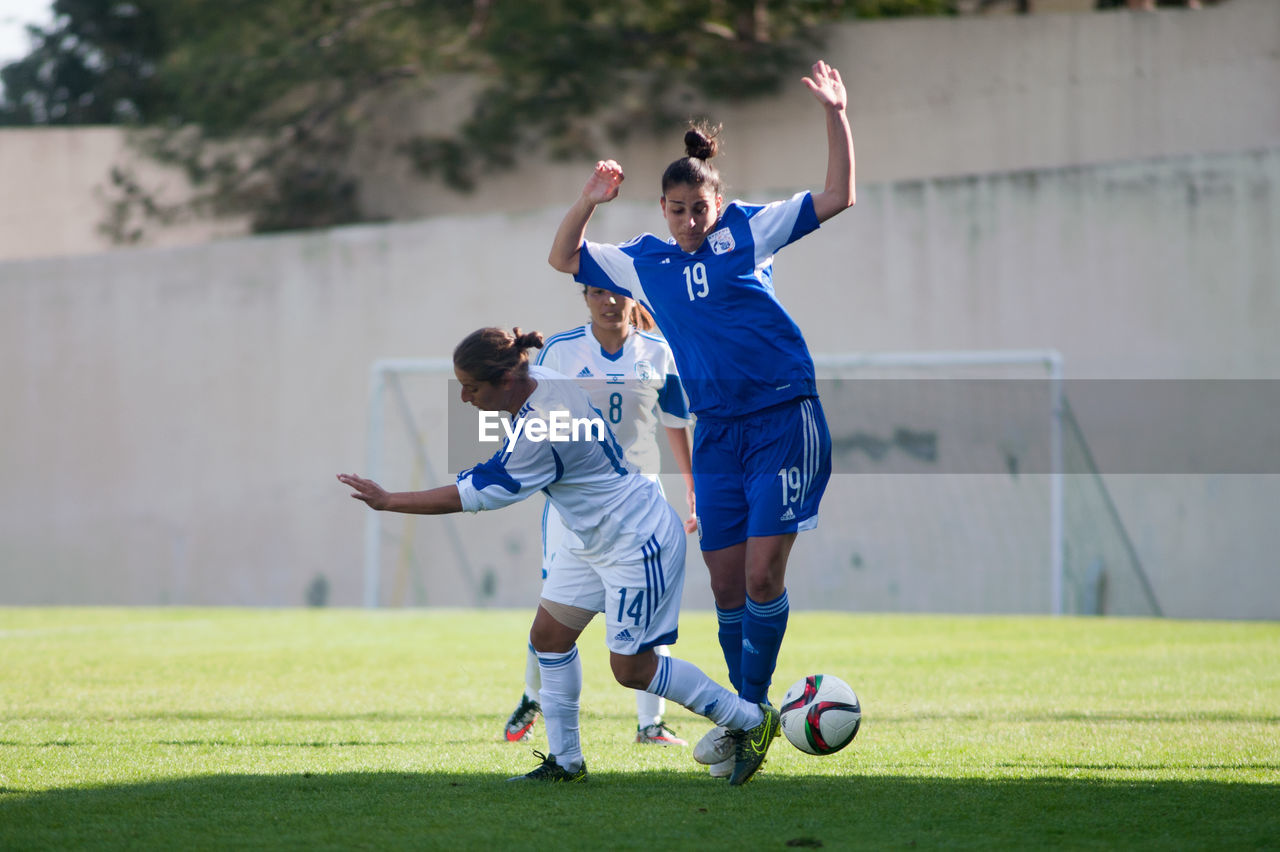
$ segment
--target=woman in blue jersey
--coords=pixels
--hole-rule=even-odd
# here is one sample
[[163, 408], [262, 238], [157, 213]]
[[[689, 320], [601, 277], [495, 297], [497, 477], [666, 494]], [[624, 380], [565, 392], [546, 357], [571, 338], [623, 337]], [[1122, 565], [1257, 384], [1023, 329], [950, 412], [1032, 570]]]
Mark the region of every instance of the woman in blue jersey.
[[[609, 289], [634, 298], [652, 313], [674, 352], [697, 423], [694, 439], [693, 462], [701, 544], [717, 608], [719, 636], [732, 683], [747, 700], [766, 702], [789, 611], [785, 582], [786, 562], [798, 531], [816, 527], [819, 501], [830, 474], [830, 439], [817, 396], [813, 364], [800, 330], [773, 294], [772, 255], [854, 204], [854, 154], [846, 112], [847, 94], [838, 71], [819, 61], [803, 81], [824, 111], [828, 154], [824, 189], [765, 205], [723, 202], [720, 175], [709, 162], [718, 149], [715, 135], [697, 127], [685, 134], [687, 156], [673, 162], [663, 175], [660, 204], [671, 239], [646, 234], [617, 246], [586, 241], [586, 227], [596, 206], [616, 198], [624, 175], [620, 166], [612, 160], [597, 163], [578, 200], [562, 218], [548, 261], [583, 284]], [[713, 730], [694, 753], [700, 761], [716, 763], [728, 754], [728, 741]]]
[[573, 578], [557, 568], [557, 584], [546, 584], [530, 632], [530, 643], [537, 653], [541, 677], [540, 696], [549, 749], [536, 770], [511, 780], [582, 781], [588, 776], [579, 740], [579, 701], [583, 678], [576, 640], [597, 612], [604, 612], [612, 672], [621, 685], [671, 699], [733, 732], [735, 763], [729, 783], [740, 786], [754, 775], [778, 729], [778, 712], [770, 705], [750, 702], [715, 683], [690, 662], [654, 653], [655, 646], [674, 644], [684, 576], [685, 529], [655, 482], [631, 468], [612, 432], [583, 389], [559, 373], [528, 363], [527, 350], [543, 345], [541, 334], [485, 328], [471, 334], [454, 350], [453, 361], [463, 401], [485, 411], [511, 414], [510, 434], [494, 457], [459, 474], [456, 483], [424, 491], [388, 493], [374, 481], [339, 473], [338, 480], [353, 489], [352, 497], [377, 510], [419, 514], [440, 514], [503, 508], [543, 491], [579, 543]]
[[[630, 299], [600, 288], [584, 288], [583, 296], [591, 321], [547, 338], [536, 363], [572, 378], [583, 388], [611, 427], [628, 460], [644, 475], [657, 481], [661, 457], [656, 433], [661, 425], [684, 483], [691, 516], [684, 524], [689, 533], [696, 529], [689, 434], [689, 410], [670, 349], [662, 338], [651, 333], [655, 326], [651, 316]], [[548, 502], [544, 510], [542, 527], [543, 549], [542, 576], [545, 584], [555, 584], [560, 578], [552, 573], [571, 570], [578, 560], [573, 551], [580, 544], [565, 526], [556, 509]], [[506, 741], [517, 742], [530, 738], [539, 710], [540, 671], [536, 653], [530, 648], [526, 656], [524, 693], [503, 727]], [[635, 692], [637, 721], [635, 739], [637, 743], [670, 746], [688, 745], [665, 723], [663, 698], [639, 689]], [[667, 655], [666, 646], [656, 646], [655, 653]]]

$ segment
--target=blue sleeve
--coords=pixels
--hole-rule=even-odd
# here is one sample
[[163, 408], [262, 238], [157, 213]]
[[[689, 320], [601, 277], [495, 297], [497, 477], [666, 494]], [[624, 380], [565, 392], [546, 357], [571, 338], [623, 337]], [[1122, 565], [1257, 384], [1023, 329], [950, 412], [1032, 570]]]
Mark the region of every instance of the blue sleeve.
[[458, 474], [457, 481], [469, 480], [475, 490], [481, 491], [492, 486], [500, 487], [511, 494], [518, 494], [521, 488], [520, 483], [513, 478], [503, 465], [502, 458], [506, 452], [500, 450], [493, 457]]
[[679, 376], [675, 374], [668, 374], [662, 388], [659, 392], [657, 403], [660, 410], [669, 415], [687, 420], [690, 416], [686, 395]]
[[459, 474], [456, 482], [464, 511], [472, 512], [502, 508], [525, 499], [560, 478], [564, 471], [563, 464], [548, 442], [526, 440], [522, 438], [508, 444], [488, 460]]

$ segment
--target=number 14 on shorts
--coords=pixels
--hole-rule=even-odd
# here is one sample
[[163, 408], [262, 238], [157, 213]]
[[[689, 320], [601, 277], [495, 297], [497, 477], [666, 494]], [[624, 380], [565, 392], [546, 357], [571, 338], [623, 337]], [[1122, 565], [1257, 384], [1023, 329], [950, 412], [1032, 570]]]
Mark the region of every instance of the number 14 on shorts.
[[635, 589], [619, 588], [619, 601], [616, 621], [623, 624], [629, 617], [635, 625], [639, 626], [644, 613], [645, 589]]

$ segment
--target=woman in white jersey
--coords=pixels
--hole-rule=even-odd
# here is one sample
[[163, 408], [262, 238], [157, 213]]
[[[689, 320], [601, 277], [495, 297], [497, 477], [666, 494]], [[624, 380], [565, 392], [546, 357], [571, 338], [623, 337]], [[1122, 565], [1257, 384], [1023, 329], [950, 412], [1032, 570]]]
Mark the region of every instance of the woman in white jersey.
[[424, 491], [388, 493], [375, 482], [350, 474], [338, 474], [339, 481], [353, 489], [351, 496], [376, 510], [418, 514], [438, 514], [499, 509], [543, 491], [582, 545], [572, 551], [580, 564], [574, 572], [557, 569], [545, 585], [529, 636], [538, 657], [541, 679], [540, 697], [549, 750], [535, 770], [511, 780], [584, 781], [588, 775], [579, 739], [579, 701], [583, 678], [576, 640], [597, 612], [604, 612], [612, 672], [619, 684], [670, 699], [728, 729], [735, 744], [735, 763], [729, 784], [742, 785], [754, 775], [778, 729], [778, 710], [767, 704], [749, 702], [715, 683], [690, 662], [654, 653], [654, 647], [675, 643], [684, 575], [685, 529], [656, 484], [630, 467], [612, 432], [586, 394], [570, 379], [543, 367], [529, 366], [527, 350], [543, 345], [541, 334], [486, 328], [472, 333], [454, 350], [453, 361], [463, 401], [487, 412], [508, 412], [512, 418], [509, 436], [495, 456], [459, 474], [456, 483]]
[[[584, 288], [583, 295], [591, 317], [589, 323], [547, 338], [536, 363], [575, 379], [610, 425], [629, 462], [644, 475], [657, 481], [660, 455], [656, 434], [660, 423], [664, 427], [673, 456], [685, 481], [690, 516], [684, 526], [689, 533], [696, 529], [687, 404], [670, 349], [662, 338], [649, 332], [656, 327], [650, 315], [630, 299], [600, 288]], [[537, 654], [529, 647], [526, 660], [525, 690], [503, 729], [507, 742], [529, 739], [540, 709], [537, 697], [541, 685]], [[572, 551], [580, 543], [566, 527], [550, 501], [544, 507], [542, 576], [545, 582], [557, 565], [573, 564], [577, 560]], [[687, 746], [663, 720], [664, 699], [643, 690], [636, 690], [636, 743]], [[655, 653], [668, 655], [666, 646], [656, 646]]]
[[[809, 233], [854, 203], [854, 160], [846, 91], [838, 72], [820, 60], [803, 81], [824, 112], [828, 159], [824, 189], [765, 205], [723, 201], [719, 172], [708, 162], [717, 152], [716, 131], [694, 127], [685, 136], [686, 156], [671, 163], [663, 175], [660, 203], [671, 239], [645, 234], [618, 246], [587, 241], [586, 227], [596, 206], [617, 197], [624, 173], [614, 160], [600, 161], [557, 230], [549, 257], [550, 264], [585, 285], [606, 288], [634, 298], [651, 312], [672, 348], [697, 422], [693, 458], [701, 546], [717, 608], [720, 641], [732, 683], [748, 701], [766, 701], [790, 611], [785, 582], [787, 563], [797, 532], [816, 527], [819, 503], [830, 474], [830, 437], [818, 398], [812, 359], [800, 331], [774, 294], [771, 262], [776, 251]], [[695, 748], [694, 759], [714, 765], [727, 759], [730, 742], [714, 730]]]

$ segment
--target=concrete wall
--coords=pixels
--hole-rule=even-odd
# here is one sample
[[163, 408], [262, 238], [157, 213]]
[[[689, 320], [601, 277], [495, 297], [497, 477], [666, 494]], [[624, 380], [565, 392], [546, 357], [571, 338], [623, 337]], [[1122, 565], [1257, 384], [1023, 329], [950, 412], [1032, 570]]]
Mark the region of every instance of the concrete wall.
[[[334, 604], [360, 602], [363, 513], [331, 478], [336, 471], [363, 469], [368, 366], [378, 357], [447, 356], [459, 336], [482, 323], [559, 330], [581, 317], [580, 297], [543, 260], [561, 209], [532, 214], [467, 217], [0, 266], [0, 447], [0, 600], [6, 603], [96, 602], [298, 604], [317, 574], [327, 578]], [[1280, 150], [979, 177], [863, 185], [859, 205], [779, 257], [778, 291], [818, 352], [886, 349], [1053, 347], [1064, 353], [1071, 377], [1280, 378], [1277, 214]], [[1276, 476], [1116, 476], [1112, 490], [1168, 615], [1273, 618], [1280, 614]], [[878, 609], [1036, 611], [1048, 607], [1044, 567], [974, 556], [878, 557], [893, 501], [875, 479], [848, 475], [832, 485], [820, 531], [802, 539], [790, 585], [799, 605]], [[492, 575], [490, 603], [524, 606], [537, 593], [537, 506], [454, 522], [478, 573]], [[419, 546], [439, 556], [419, 582], [429, 603], [465, 603], [473, 599], [450, 554], [447, 526], [420, 534]], [[592, 228], [599, 238], [616, 238], [661, 223], [648, 203], [620, 201], [603, 210]], [[689, 584], [691, 605], [709, 602], [695, 558]], [[982, 491], [955, 498], [984, 506]]]
[[[0, 603], [301, 603], [316, 576], [326, 577], [334, 604], [360, 602], [362, 516], [331, 475], [363, 467], [368, 364], [389, 356], [446, 356], [460, 335], [483, 323], [559, 330], [582, 315], [574, 289], [544, 264], [550, 234], [583, 178], [581, 166], [536, 166], [496, 179], [467, 200], [424, 191], [417, 211], [453, 214], [409, 223], [0, 264]], [[859, 205], [779, 258], [777, 287], [816, 351], [1054, 347], [1064, 353], [1070, 377], [1280, 378], [1277, 190], [1280, 175], [1280, 5], [1263, 0], [1236, 0], [1206, 11], [898, 22], [841, 28], [829, 54], [853, 85], [860, 176]], [[1276, 476], [1107, 476], [1108, 484], [1167, 614], [1273, 618], [1280, 614]], [[801, 538], [791, 584], [798, 605], [877, 609], [1035, 611], [1047, 606], [1045, 572], [1005, 558], [937, 553], [893, 557], [883, 538], [913, 502], [870, 476], [833, 482], [819, 532]], [[487, 603], [526, 606], [537, 593], [537, 506], [455, 521], [419, 533], [419, 549], [440, 554], [429, 574], [389, 577], [388, 593], [412, 602], [470, 603], [470, 582], [450, 556], [454, 532], [463, 538], [476, 575], [492, 577]], [[820, 181], [817, 114], [801, 89], [772, 103], [724, 108], [731, 147], [722, 163], [737, 195], [762, 200]], [[624, 197], [597, 214], [592, 237], [617, 240], [662, 226], [649, 191], [671, 152], [637, 144], [621, 151], [631, 177]], [[42, 167], [37, 144], [26, 169], [3, 169], [4, 251], [42, 245], [37, 194], [17, 173], [61, 169], [57, 158]], [[695, 557], [686, 594], [691, 606], [710, 604]], [[997, 485], [952, 499], [996, 506]], [[83, 250], [70, 238], [56, 250]]]
[[[821, 53], [842, 71], [850, 91], [860, 179], [868, 183], [1058, 167], [1174, 155], [1264, 149], [1280, 140], [1280, 4], [1267, 0], [1230, 0], [1197, 13], [1175, 8], [1152, 13], [1115, 12], [982, 18], [968, 17], [865, 22], [833, 28]], [[115, 193], [107, 180], [112, 166], [134, 168], [140, 181], [172, 201], [188, 191], [181, 176], [130, 156], [120, 130], [97, 128], [0, 130], [0, 260], [108, 250], [112, 244], [97, 230]], [[428, 92], [401, 92], [370, 108], [351, 165], [361, 177], [361, 203], [373, 216], [399, 220], [429, 216], [538, 211], [582, 184], [582, 164], [528, 160], [519, 170], [491, 175], [471, 195], [460, 195], [415, 175], [396, 150], [409, 134], [441, 132], [457, 121], [471, 87], [467, 80], [448, 78]], [[781, 96], [771, 100], [709, 107], [727, 129], [722, 165], [734, 193], [745, 195], [819, 182], [825, 156], [815, 107], [797, 80], [808, 70], [801, 65]], [[627, 191], [636, 198], [656, 196], [656, 174], [681, 151], [679, 128], [663, 139], [637, 138], [609, 150], [633, 175]], [[177, 245], [245, 231], [243, 220], [149, 229], [143, 245]]]

